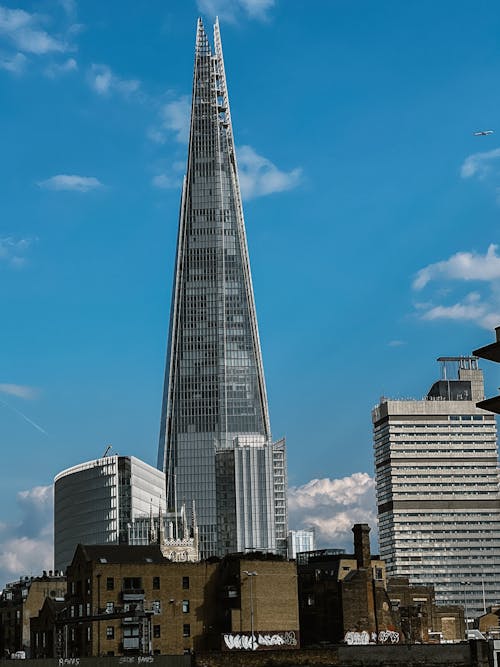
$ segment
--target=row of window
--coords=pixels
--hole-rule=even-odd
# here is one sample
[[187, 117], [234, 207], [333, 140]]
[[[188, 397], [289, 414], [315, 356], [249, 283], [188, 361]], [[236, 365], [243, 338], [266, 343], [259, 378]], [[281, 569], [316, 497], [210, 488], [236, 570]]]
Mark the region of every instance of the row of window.
[[[142, 590], [142, 578], [138, 577], [125, 577], [123, 580], [123, 590]], [[115, 586], [115, 581], [114, 577], [107, 577], [106, 582], [106, 591], [114, 590]], [[152, 579], [152, 588], [155, 590], [160, 590], [161, 578], [155, 575]], [[190, 588], [189, 576], [182, 576], [182, 587], [185, 591]], [[72, 582], [73, 585], [76, 582]]]

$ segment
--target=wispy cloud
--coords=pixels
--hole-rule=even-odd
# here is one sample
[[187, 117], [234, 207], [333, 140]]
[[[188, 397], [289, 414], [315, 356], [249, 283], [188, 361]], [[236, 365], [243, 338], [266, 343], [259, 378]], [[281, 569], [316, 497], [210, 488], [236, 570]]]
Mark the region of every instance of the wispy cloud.
[[[446, 320], [470, 322], [487, 329], [500, 325], [500, 257], [497, 253], [498, 246], [492, 243], [485, 254], [475, 252], [459, 252], [445, 260], [428, 265], [418, 272], [413, 282], [413, 289], [420, 292], [432, 284], [434, 293], [431, 299], [415, 304], [419, 318], [428, 321]], [[463, 286], [475, 280], [475, 290], [464, 292]], [[444, 297], [448, 297], [448, 303], [443, 303]], [[442, 283], [446, 283], [446, 289], [441, 288]], [[462, 286], [461, 294], [455, 294]]]
[[406, 345], [406, 341], [396, 339], [388, 342], [388, 346], [391, 347], [400, 347]]
[[243, 198], [250, 199], [261, 196], [293, 189], [301, 182], [302, 171], [299, 167], [287, 172], [281, 170], [277, 167], [268, 159], [260, 155], [250, 146], [245, 145], [238, 148], [237, 153], [239, 170], [240, 184]]
[[21, 576], [41, 574], [43, 569], [48, 570], [53, 568], [53, 488], [51, 484], [46, 486], [38, 486], [28, 490], [22, 491], [17, 494], [17, 506], [21, 516], [19, 521], [0, 525], [0, 584], [15, 580]]
[[25, 399], [31, 399], [35, 398], [39, 394], [36, 388], [30, 386], [14, 384], [6, 383], [0, 383], [0, 392], [7, 395]]
[[182, 183], [181, 178], [177, 177], [164, 173], [157, 175], [153, 177], [152, 181], [152, 185], [159, 189], [174, 189], [179, 187]]
[[66, 43], [58, 37], [50, 34], [42, 27], [43, 17], [37, 14], [33, 14], [21, 9], [13, 9], [6, 7], [0, 5], [0, 36], [5, 37], [18, 51], [40, 55], [55, 52], [62, 52], [66, 51], [68, 47]]
[[352, 526], [356, 523], [368, 523], [372, 529], [372, 537], [376, 534], [377, 520], [374, 487], [374, 480], [366, 473], [358, 472], [340, 479], [314, 479], [301, 486], [290, 488], [288, 492], [289, 514], [289, 524], [293, 529], [313, 527], [316, 529], [316, 534], [319, 547], [341, 547], [352, 550]]
[[190, 112], [191, 110], [189, 96], [183, 95], [170, 101], [162, 106], [160, 112], [160, 126], [151, 128], [148, 132], [148, 137], [156, 143], [164, 144], [169, 134], [173, 134], [175, 140], [181, 143], [186, 143], [189, 137], [190, 119]]
[[78, 66], [77, 61], [73, 58], [69, 58], [61, 63], [53, 63], [45, 68], [45, 74], [50, 78], [55, 78], [78, 70]]
[[234, 23], [240, 18], [246, 18], [262, 20], [267, 20], [269, 17], [269, 12], [275, 5], [275, 0], [197, 0], [197, 5], [200, 12], [213, 18], [218, 15], [221, 20]]
[[4, 57], [0, 57], [0, 69], [8, 71], [14, 74], [20, 74], [24, 71], [27, 61], [27, 59], [25, 55], [19, 52], [14, 55]]
[[63, 9], [66, 14], [70, 17], [74, 17], [77, 11], [77, 5], [76, 0], [59, 0], [59, 3]]
[[182, 184], [182, 177], [185, 167], [185, 163], [182, 161], [176, 161], [161, 172], [153, 177], [152, 182], [153, 186], [160, 189], [174, 189], [179, 188]]
[[27, 262], [26, 255], [27, 251], [36, 239], [34, 238], [23, 238], [17, 239], [8, 235], [8, 237], [0, 237], [0, 264], [3, 263], [14, 268], [21, 268]]
[[446, 260], [431, 264], [425, 267], [418, 272], [413, 282], [413, 289], [420, 290], [425, 287], [430, 281], [440, 279], [459, 280], [468, 281], [472, 280], [485, 281], [495, 280], [500, 278], [500, 256], [497, 255], [498, 246], [491, 243], [485, 255], [475, 252], [458, 252]]
[[92, 64], [88, 74], [88, 80], [89, 84], [94, 91], [100, 95], [104, 96], [116, 93], [120, 94], [124, 96], [129, 96], [139, 90], [140, 86], [140, 81], [135, 79], [123, 79], [114, 74], [109, 66], [102, 64]]
[[461, 177], [465, 179], [470, 178], [474, 176], [480, 179], [484, 179], [491, 170], [492, 166], [492, 163], [500, 157], [500, 148], [489, 151], [476, 153], [467, 157], [463, 163], [460, 170]]
[[39, 182], [38, 186], [43, 189], [58, 191], [68, 191], [87, 192], [101, 188], [104, 185], [95, 177], [90, 177], [75, 175], [60, 174]]

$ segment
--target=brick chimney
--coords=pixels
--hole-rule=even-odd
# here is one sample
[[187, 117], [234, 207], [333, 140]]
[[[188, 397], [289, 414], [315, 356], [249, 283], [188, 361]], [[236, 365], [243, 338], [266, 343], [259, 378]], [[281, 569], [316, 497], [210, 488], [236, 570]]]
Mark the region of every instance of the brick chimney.
[[369, 537], [370, 527], [366, 524], [355, 524], [352, 529], [354, 536], [354, 552], [357, 562], [358, 569], [369, 569], [371, 565], [370, 538]]

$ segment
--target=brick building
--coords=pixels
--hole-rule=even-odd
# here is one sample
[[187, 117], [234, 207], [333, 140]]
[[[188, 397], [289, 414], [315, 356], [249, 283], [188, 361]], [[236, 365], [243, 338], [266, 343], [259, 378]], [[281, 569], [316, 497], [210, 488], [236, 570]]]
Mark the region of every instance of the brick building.
[[464, 615], [462, 607], [451, 605], [436, 605], [433, 586], [410, 586], [407, 578], [392, 578], [387, 580], [385, 564], [378, 555], [371, 555], [368, 524], [357, 524], [353, 527], [354, 539], [354, 554], [333, 553], [329, 550], [321, 550], [298, 555], [297, 563], [298, 571], [301, 639], [304, 646], [338, 643], [342, 641], [349, 643], [426, 643], [432, 641], [458, 641], [465, 637]]
[[46, 608], [32, 624], [32, 641], [37, 647], [53, 645], [57, 657], [79, 657], [105, 655], [178, 654], [215, 649], [235, 650], [250, 642], [253, 628], [256, 647], [263, 650], [273, 641], [284, 643], [291, 648], [297, 647], [299, 634], [296, 563], [284, 561], [279, 557], [264, 554], [236, 555], [194, 563], [169, 561], [162, 554], [158, 545], [138, 546], [116, 545], [79, 545], [67, 571], [68, 589], [64, 609], [56, 611], [52, 629], [47, 621], [53, 609]]
[[353, 527], [354, 537], [354, 554], [334, 553], [329, 550], [322, 550], [299, 554], [297, 559], [301, 637], [303, 646], [326, 643], [337, 643], [343, 641], [349, 633], [361, 634], [367, 632], [370, 640], [381, 632], [400, 632], [399, 619], [392, 611], [390, 601], [386, 591], [386, 578], [385, 563], [377, 556], [372, 556], [370, 552], [369, 532], [370, 528], [365, 524], [357, 524]]
[[66, 578], [58, 573], [44, 571], [42, 576], [32, 577], [24, 577], [15, 582], [8, 584], [0, 594], [0, 648], [2, 657], [20, 651], [25, 651], [27, 657], [31, 656], [30, 637], [30, 619], [38, 614], [46, 598], [63, 600], [66, 592]]
[[406, 641], [415, 642], [444, 641], [444, 642], [461, 640], [465, 638], [465, 630], [464, 609], [459, 605], [435, 604], [435, 591], [433, 586], [410, 585], [407, 577], [389, 577], [387, 584], [387, 591], [393, 608], [398, 610], [401, 622], [402, 634]]

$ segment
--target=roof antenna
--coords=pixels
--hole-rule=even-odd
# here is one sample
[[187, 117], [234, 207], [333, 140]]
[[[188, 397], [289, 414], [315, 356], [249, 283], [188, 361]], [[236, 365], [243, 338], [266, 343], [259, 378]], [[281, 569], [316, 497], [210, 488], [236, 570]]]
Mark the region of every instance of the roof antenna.
[[110, 443], [106, 448], [106, 449], [103, 455], [103, 458], [107, 457], [108, 453], [112, 448], [112, 446]]

